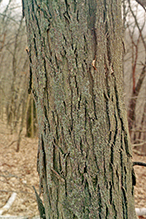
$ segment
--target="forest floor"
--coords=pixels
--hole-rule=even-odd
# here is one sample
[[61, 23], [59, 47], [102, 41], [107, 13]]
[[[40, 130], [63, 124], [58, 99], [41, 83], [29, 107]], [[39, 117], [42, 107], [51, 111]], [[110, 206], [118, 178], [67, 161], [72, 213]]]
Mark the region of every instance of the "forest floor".
[[[35, 216], [35, 215], [39, 215], [36, 201], [34, 191], [32, 186], [35, 186], [36, 190], [39, 191], [39, 183], [38, 174], [36, 169], [37, 155], [37, 138], [33, 139], [27, 138], [25, 137], [25, 133], [23, 133], [19, 152], [16, 152], [17, 143], [18, 135], [16, 134], [10, 134], [10, 131], [4, 122], [0, 120], [0, 209], [6, 204], [13, 192], [17, 193], [15, 200], [9, 210], [4, 212], [3, 215], [8, 215], [27, 216], [27, 218], [31, 218]], [[135, 204], [137, 208], [146, 207], [146, 168], [144, 167], [134, 166], [137, 182], [135, 189]], [[134, 153], [133, 154], [133, 161], [141, 161], [146, 162], [146, 156], [140, 156]]]

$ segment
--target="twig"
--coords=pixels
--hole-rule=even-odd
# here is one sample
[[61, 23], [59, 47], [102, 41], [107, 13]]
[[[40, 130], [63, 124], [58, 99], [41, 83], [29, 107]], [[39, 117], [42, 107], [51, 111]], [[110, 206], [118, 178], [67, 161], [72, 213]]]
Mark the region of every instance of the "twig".
[[146, 163], [140, 162], [133, 162], [133, 166], [137, 165], [140, 166], [145, 166], [146, 168]]
[[4, 212], [9, 210], [9, 209], [13, 203], [17, 195], [14, 191], [12, 194], [5, 205], [0, 209], [0, 214], [1, 216]]
[[146, 215], [146, 208], [135, 208], [136, 213], [138, 216], [145, 215]]
[[0, 190], [0, 192], [4, 192], [9, 193], [7, 192], [13, 193], [11, 192], [16, 193], [18, 194], [19, 193], [29, 194], [34, 196], [34, 193], [22, 191], [18, 191], [17, 193], [17, 191], [7, 190]]
[[136, 144], [132, 144], [132, 147], [143, 146], [145, 143], [146, 145], [146, 141], [144, 141], [144, 142]]

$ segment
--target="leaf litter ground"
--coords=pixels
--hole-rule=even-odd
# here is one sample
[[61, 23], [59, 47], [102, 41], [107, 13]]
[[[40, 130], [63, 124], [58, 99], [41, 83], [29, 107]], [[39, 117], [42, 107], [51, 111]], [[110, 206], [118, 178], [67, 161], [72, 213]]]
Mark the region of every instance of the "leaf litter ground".
[[[3, 213], [3, 215], [9, 215], [26, 216], [27, 218], [31, 218], [39, 214], [38, 212], [37, 205], [34, 192], [32, 186], [36, 186], [35, 187], [38, 192], [39, 187], [39, 179], [36, 166], [37, 160], [37, 138], [31, 139], [25, 137], [25, 133], [22, 134], [22, 138], [19, 152], [16, 152], [17, 143], [18, 135], [16, 134], [10, 134], [10, 131], [4, 122], [0, 120], [0, 210], [4, 206], [14, 191], [17, 195], [15, 200], [9, 210]], [[137, 182], [135, 188], [135, 206], [138, 208], [146, 207], [146, 167], [134, 166]], [[140, 156], [134, 153], [133, 154], [133, 160], [136, 161], [146, 162], [146, 156]]]

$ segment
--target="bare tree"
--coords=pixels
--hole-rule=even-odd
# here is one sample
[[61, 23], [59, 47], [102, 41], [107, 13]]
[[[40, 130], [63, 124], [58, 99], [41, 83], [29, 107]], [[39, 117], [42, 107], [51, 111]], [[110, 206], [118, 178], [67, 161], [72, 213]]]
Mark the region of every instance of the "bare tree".
[[[11, 132], [17, 131], [18, 135], [17, 150], [18, 152], [21, 138], [21, 134], [24, 126], [26, 126], [26, 136], [30, 137], [34, 137], [37, 128], [36, 124], [35, 109], [34, 102], [31, 94], [28, 94], [29, 72], [29, 67], [28, 65], [29, 61], [29, 57], [27, 53], [25, 25], [24, 24], [23, 15], [20, 14], [21, 10], [17, 8], [17, 6], [13, 0], [9, 0], [8, 5], [5, 5], [3, 11], [1, 8], [0, 19], [0, 29], [1, 33], [0, 38], [1, 36], [0, 49], [0, 59], [1, 67], [0, 84], [1, 100], [0, 108], [1, 116], [6, 115], [8, 124], [11, 128]], [[13, 28], [10, 27], [13, 26]]]
[[36, 192], [41, 218], [110, 218], [123, 218], [136, 219], [133, 194], [131, 150], [129, 138], [128, 127], [123, 95], [122, 40], [121, 1], [109, 0], [104, 1], [90, 0], [86, 1], [82, 0], [75, 1], [69, 0], [62, 1], [34, 0], [36, 1], [24, 0], [23, 5], [27, 30], [31, 72], [32, 76], [31, 90], [34, 96], [37, 112], [39, 131], [38, 162], [38, 170], [40, 178], [40, 188], [43, 193], [44, 203], [44, 207], [39, 197]]
[[134, 1], [128, 1], [125, 12], [126, 16], [125, 21], [125, 34], [126, 50], [124, 60], [125, 58], [124, 71], [124, 76], [126, 96], [125, 96], [128, 113], [129, 128], [132, 142], [134, 146], [135, 145], [143, 146], [143, 151], [145, 154], [146, 136], [146, 95], [145, 97], [146, 91], [146, 45], [145, 41], [146, 35], [145, 36], [146, 24], [145, 20], [146, 14], [142, 7]]

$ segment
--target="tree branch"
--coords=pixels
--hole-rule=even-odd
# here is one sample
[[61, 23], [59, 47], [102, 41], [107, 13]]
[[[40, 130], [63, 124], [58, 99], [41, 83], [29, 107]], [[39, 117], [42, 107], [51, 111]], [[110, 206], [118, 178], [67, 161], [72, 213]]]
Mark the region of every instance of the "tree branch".
[[136, 2], [142, 6], [145, 11], [146, 11], [146, 7], [145, 9], [146, 5], [146, 0], [136, 0]]

